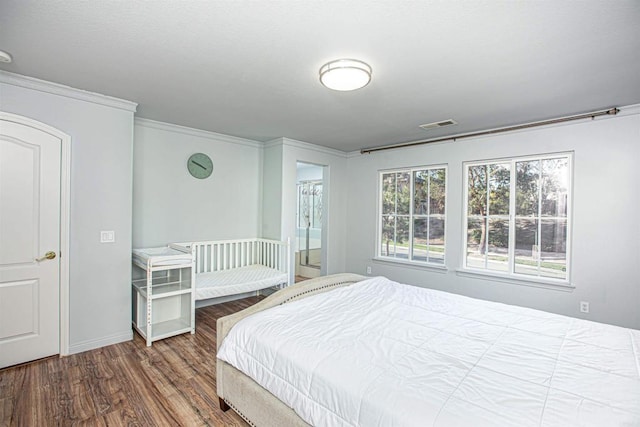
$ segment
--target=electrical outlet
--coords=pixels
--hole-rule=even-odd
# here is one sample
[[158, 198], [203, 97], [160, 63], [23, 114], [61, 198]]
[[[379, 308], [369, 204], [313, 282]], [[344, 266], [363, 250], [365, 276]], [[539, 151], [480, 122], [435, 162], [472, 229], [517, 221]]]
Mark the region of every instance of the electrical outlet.
[[366, 269], [366, 274], [368, 274], [368, 275], [372, 273], [372, 269], [371, 266], [367, 266]]
[[581, 301], [580, 304], [580, 312], [585, 313], [589, 313], [589, 302]]
[[101, 231], [100, 234], [100, 242], [103, 243], [111, 243], [115, 242], [115, 232], [113, 231]]

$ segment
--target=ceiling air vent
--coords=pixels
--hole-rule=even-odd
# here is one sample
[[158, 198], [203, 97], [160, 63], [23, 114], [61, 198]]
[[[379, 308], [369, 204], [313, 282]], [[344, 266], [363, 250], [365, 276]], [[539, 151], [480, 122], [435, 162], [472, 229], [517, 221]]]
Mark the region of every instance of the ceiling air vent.
[[425, 130], [430, 130], [438, 128], [448, 126], [455, 125], [458, 123], [454, 120], [452, 119], [448, 119], [442, 121], [420, 125], [419, 127]]

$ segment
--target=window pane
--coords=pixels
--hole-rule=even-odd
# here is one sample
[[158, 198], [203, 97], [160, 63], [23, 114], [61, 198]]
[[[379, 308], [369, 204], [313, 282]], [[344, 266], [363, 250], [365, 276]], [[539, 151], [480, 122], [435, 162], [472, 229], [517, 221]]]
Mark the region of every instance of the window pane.
[[408, 250], [409, 242], [408, 238], [409, 234], [409, 221], [408, 217], [404, 217], [390, 215], [382, 217], [382, 226], [380, 255], [398, 258], [408, 259]]
[[427, 261], [427, 246], [428, 220], [425, 218], [414, 219], [414, 231], [413, 248], [412, 259], [418, 261]]
[[468, 215], [486, 215], [487, 211], [486, 201], [487, 193], [487, 188], [486, 165], [478, 165], [468, 167]]
[[509, 256], [508, 252], [509, 238], [509, 225], [508, 220], [498, 219], [489, 219], [487, 265], [487, 269], [502, 271], [508, 271], [509, 266], [508, 265]]
[[485, 268], [485, 244], [486, 240], [484, 239], [486, 226], [486, 219], [469, 218], [467, 224], [467, 237], [466, 260], [466, 266], [474, 268]]
[[428, 257], [428, 261], [433, 263], [444, 264], [445, 234], [445, 222], [444, 218], [430, 218], [429, 223]]
[[430, 181], [430, 214], [445, 214], [445, 200], [446, 196], [445, 191], [445, 181], [446, 173], [445, 169], [436, 169], [430, 171], [429, 175]]
[[397, 259], [398, 258], [408, 259], [409, 245], [409, 217], [397, 217], [396, 226], [396, 251], [395, 255]]
[[521, 216], [538, 216], [539, 187], [540, 165], [540, 160], [535, 160], [531, 161], [516, 162], [516, 215]]
[[540, 275], [545, 277], [566, 278], [566, 248], [567, 226], [567, 221], [563, 219], [559, 220], [542, 220], [541, 227], [541, 237], [540, 250], [541, 264]]
[[414, 214], [419, 215], [428, 215], [428, 170], [414, 171]]
[[382, 214], [395, 214], [395, 188], [396, 184], [395, 173], [382, 174]]
[[409, 214], [410, 206], [410, 172], [400, 172], [396, 174], [397, 186], [397, 213], [407, 215]]
[[382, 219], [381, 241], [380, 256], [394, 256], [395, 252], [395, 216], [391, 215], [381, 217]]
[[567, 208], [568, 182], [569, 178], [568, 173], [568, 163], [567, 158], [561, 158], [557, 159], [548, 159], [542, 160], [542, 207], [541, 211], [543, 216], [566, 217], [567, 213]]
[[533, 275], [539, 275], [538, 269], [539, 259], [538, 232], [538, 221], [534, 219], [516, 219], [515, 224], [515, 238], [516, 242], [515, 253], [515, 273]]
[[509, 215], [510, 176], [510, 164], [489, 164], [489, 171], [490, 176], [489, 183], [490, 191], [489, 204], [489, 215]]

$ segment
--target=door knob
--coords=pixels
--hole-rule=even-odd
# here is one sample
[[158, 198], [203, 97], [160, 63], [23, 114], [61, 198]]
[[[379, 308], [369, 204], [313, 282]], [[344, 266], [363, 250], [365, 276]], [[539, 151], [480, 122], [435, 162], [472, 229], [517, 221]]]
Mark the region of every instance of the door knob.
[[42, 261], [46, 259], [51, 260], [55, 258], [56, 258], [56, 253], [53, 251], [49, 251], [42, 257], [35, 260], [39, 262]]

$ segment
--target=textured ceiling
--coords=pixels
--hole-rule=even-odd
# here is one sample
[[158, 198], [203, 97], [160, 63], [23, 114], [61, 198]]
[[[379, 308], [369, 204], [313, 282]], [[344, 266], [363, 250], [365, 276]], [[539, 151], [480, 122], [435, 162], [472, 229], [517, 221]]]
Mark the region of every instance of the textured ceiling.
[[[640, 103], [640, 0], [563, 1], [363, 1], [141, 1], [62, 1], [0, 0], [0, 49], [12, 53], [15, 62], [0, 65], [0, 69], [138, 102], [137, 116], [262, 141], [284, 136], [345, 151], [533, 121], [609, 107]], [[327, 61], [344, 57], [364, 60], [373, 67], [373, 81], [361, 90], [346, 93], [330, 91], [319, 84], [318, 69]], [[417, 125], [454, 118], [459, 125], [427, 132]]]

